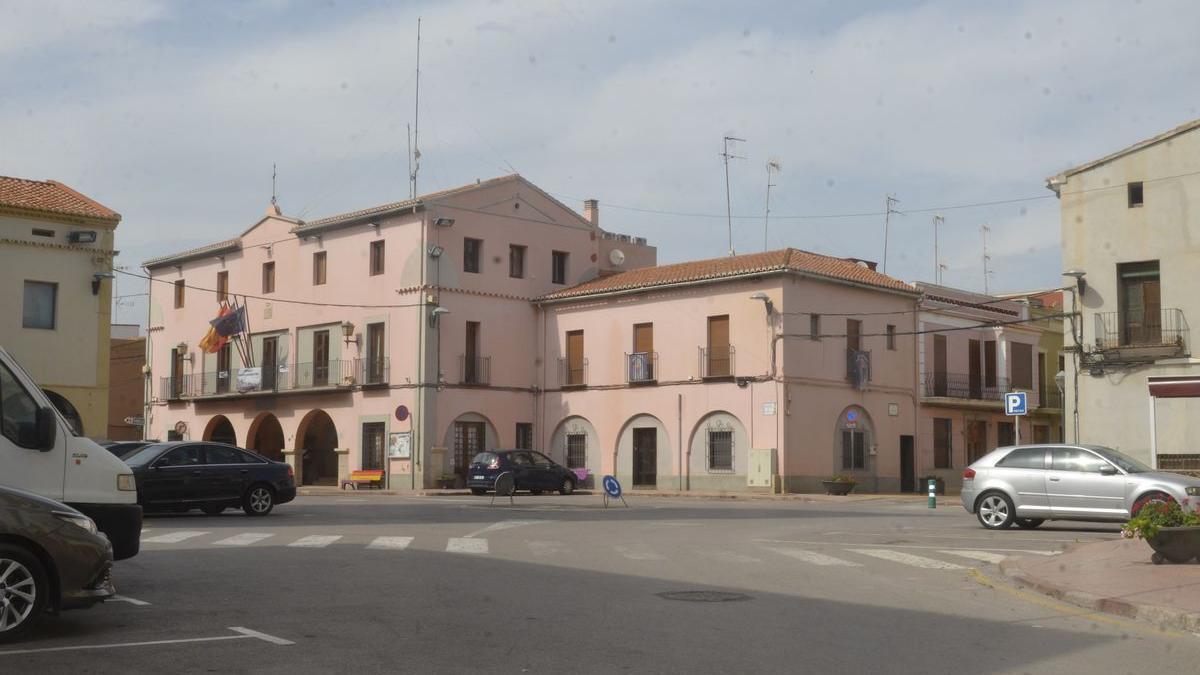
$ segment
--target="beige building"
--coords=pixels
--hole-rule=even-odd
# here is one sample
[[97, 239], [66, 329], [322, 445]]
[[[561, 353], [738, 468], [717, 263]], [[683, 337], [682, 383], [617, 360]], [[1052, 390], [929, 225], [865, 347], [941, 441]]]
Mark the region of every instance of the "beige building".
[[1200, 428], [1200, 359], [1193, 358], [1189, 322], [1200, 316], [1200, 216], [1193, 207], [1200, 198], [1200, 120], [1194, 121], [1047, 179], [1047, 185], [1060, 198], [1064, 275], [1074, 291], [1065, 298], [1065, 310], [1075, 315], [1065, 328], [1068, 347], [1075, 346], [1065, 365], [1065, 426], [1068, 440], [1105, 444], [1148, 462], [1156, 462], [1163, 468], [1184, 468], [1190, 460]]
[[57, 404], [88, 436], [101, 437], [107, 433], [108, 415], [111, 285], [114, 233], [121, 215], [59, 182], [0, 177], [0, 280], [0, 305], [11, 310], [0, 314], [0, 344], [16, 357]]

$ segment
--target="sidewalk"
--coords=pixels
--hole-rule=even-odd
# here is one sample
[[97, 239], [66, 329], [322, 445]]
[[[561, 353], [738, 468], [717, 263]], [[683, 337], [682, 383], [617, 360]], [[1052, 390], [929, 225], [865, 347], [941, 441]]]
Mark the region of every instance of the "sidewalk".
[[[635, 490], [628, 490], [624, 493], [627, 498], [651, 497], [672, 498], [791, 501], [808, 502], [849, 503], [895, 500], [925, 503], [928, 497], [923, 494], [899, 493], [877, 493], [836, 496], [821, 494], [770, 494], [690, 491], [686, 492]], [[411, 491], [371, 489], [355, 490], [343, 490], [333, 486], [303, 486], [298, 488], [298, 496], [350, 496], [361, 497], [377, 495], [406, 496], [473, 496], [468, 489], [428, 489]], [[938, 495], [938, 508], [961, 508], [958, 496]], [[579, 489], [572, 494], [583, 496], [599, 496], [601, 491]]]
[[1001, 571], [1018, 583], [1060, 600], [1092, 610], [1147, 621], [1166, 628], [1200, 633], [1200, 563], [1155, 565], [1150, 561], [1152, 549], [1142, 540], [1117, 540], [1074, 545], [1059, 555], [1010, 558], [1000, 563]]

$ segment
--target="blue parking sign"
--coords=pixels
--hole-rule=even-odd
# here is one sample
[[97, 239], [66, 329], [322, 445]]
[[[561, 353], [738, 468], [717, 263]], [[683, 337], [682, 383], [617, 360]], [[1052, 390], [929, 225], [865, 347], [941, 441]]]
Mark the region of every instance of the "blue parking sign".
[[1014, 416], [1027, 414], [1027, 396], [1026, 392], [1011, 392], [1005, 394], [1004, 398], [1006, 415]]

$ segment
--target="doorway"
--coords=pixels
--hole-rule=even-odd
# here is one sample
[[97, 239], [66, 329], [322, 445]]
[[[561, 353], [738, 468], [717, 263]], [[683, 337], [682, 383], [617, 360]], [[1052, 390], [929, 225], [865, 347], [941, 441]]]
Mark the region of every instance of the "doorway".
[[910, 435], [900, 435], [900, 468], [901, 492], [910, 493], [915, 491], [915, 468], [914, 437]]
[[262, 343], [261, 387], [264, 390], [274, 390], [276, 386], [278, 369], [277, 360], [278, 337], [273, 336], [263, 338]]
[[633, 448], [632, 452], [633, 468], [633, 485], [644, 487], [657, 487], [657, 428], [633, 428]]

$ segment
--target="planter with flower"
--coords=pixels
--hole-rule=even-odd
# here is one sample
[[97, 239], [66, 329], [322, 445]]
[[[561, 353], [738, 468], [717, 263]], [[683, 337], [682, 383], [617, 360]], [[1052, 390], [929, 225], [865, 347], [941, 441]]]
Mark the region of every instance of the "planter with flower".
[[1173, 500], [1168, 502], [1155, 501], [1147, 504], [1124, 525], [1122, 532], [1123, 537], [1144, 539], [1154, 551], [1151, 559], [1156, 565], [1164, 562], [1185, 563], [1200, 556], [1200, 516], [1186, 500], [1181, 504]]
[[846, 475], [835, 475], [827, 479], [822, 481], [828, 495], [845, 495], [851, 492], [857, 483], [853, 477]]

